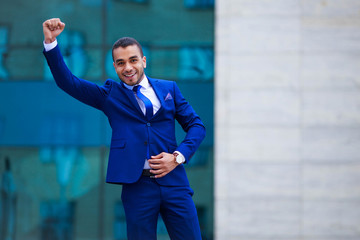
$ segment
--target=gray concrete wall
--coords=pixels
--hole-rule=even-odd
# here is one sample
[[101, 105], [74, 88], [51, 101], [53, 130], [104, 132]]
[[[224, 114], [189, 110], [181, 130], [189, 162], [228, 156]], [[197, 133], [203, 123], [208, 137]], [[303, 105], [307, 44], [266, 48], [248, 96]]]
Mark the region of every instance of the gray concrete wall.
[[282, 240], [351, 240], [360, 239], [360, 27], [360, 1], [354, 0], [216, 0], [216, 17], [215, 144], [215, 232], [216, 240], [263, 240], [267, 239]]

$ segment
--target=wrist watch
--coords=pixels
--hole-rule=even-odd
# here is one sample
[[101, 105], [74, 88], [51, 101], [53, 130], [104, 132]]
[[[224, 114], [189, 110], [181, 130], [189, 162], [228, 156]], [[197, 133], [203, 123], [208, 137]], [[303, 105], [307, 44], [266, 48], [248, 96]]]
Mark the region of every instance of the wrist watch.
[[181, 154], [177, 153], [179, 152], [175, 152], [172, 154], [176, 157], [175, 158], [176, 163], [181, 164], [185, 162], [185, 157]]

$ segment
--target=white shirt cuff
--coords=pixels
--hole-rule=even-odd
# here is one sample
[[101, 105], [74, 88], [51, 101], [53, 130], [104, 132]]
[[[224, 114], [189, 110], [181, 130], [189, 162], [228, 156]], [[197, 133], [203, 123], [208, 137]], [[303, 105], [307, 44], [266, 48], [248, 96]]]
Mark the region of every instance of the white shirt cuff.
[[57, 42], [56, 38], [54, 42], [53, 40], [53, 42], [48, 44], [46, 42], [45, 44], [45, 40], [43, 43], [45, 51], [47, 52], [51, 50], [57, 46]]
[[185, 159], [185, 163], [186, 161], [186, 160], [182, 153], [178, 151], [174, 151], [174, 153], [176, 153], [181, 156]]

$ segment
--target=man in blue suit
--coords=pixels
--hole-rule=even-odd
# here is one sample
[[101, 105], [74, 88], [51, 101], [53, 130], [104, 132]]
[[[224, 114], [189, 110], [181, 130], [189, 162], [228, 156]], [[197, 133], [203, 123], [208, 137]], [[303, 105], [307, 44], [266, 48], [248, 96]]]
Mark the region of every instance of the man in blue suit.
[[[193, 192], [189, 184], [183, 164], [189, 161], [205, 136], [205, 128], [199, 117], [184, 98], [175, 82], [151, 78], [145, 75], [146, 58], [143, 54], [140, 44], [133, 38], [120, 38], [113, 46], [112, 51], [115, 70], [121, 82], [108, 79], [102, 87], [74, 76], [67, 67], [63, 60], [56, 38], [65, 29], [65, 24], [58, 18], [48, 19], [43, 23], [44, 41], [44, 54], [57, 85], [68, 94], [82, 102], [100, 110], [107, 116], [112, 129], [112, 135], [106, 180], [108, 183], [123, 184], [121, 196], [126, 215], [128, 240], [134, 240], [138, 239], [147, 240], [156, 239], [156, 228], [158, 215], [161, 214], [171, 239], [186, 240], [201, 239], [200, 229], [196, 211], [192, 198]], [[175, 134], [175, 118], [187, 134], [183, 141], [177, 146]]]

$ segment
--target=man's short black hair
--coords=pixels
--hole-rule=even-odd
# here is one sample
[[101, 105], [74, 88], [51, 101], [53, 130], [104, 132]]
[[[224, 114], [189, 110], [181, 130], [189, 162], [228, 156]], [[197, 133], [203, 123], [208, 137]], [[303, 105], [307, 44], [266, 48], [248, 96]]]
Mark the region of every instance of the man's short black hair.
[[112, 51], [112, 56], [114, 61], [114, 57], [113, 53], [115, 49], [120, 47], [125, 48], [128, 46], [135, 45], [139, 48], [141, 56], [142, 57], [144, 56], [143, 52], [142, 47], [139, 43], [138, 41], [133, 38], [129, 37], [124, 37], [119, 39], [113, 44]]

